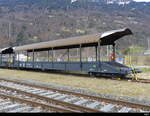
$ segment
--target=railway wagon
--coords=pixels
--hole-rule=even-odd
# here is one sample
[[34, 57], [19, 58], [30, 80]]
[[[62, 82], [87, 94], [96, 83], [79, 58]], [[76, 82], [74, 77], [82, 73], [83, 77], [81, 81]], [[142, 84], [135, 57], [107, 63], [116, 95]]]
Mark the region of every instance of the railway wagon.
[[[26, 45], [11, 47], [4, 48], [0, 50], [1, 57], [0, 60], [0, 67], [16, 68], [21, 69], [32, 69], [49, 70], [53, 70], [64, 71], [69, 72], [67, 71], [76, 72], [83, 72], [93, 76], [118, 77], [123, 78], [124, 78], [129, 74], [136, 73], [140, 73], [141, 71], [137, 69], [133, 69], [129, 67], [119, 63], [115, 61], [115, 49], [116, 41], [121, 38], [128, 35], [132, 35], [132, 31], [128, 28], [122, 28], [124, 29], [113, 30], [102, 33], [88, 35], [63, 39], [56, 40], [44, 42], [30, 44]], [[101, 61], [100, 58], [101, 46], [109, 46], [107, 45], [111, 45], [113, 50], [113, 57], [114, 57], [112, 61]], [[95, 61], [83, 61], [82, 54], [82, 49], [84, 49], [88, 47], [94, 47], [95, 51]], [[67, 61], [59, 61], [59, 62], [54, 60], [54, 51], [60, 50], [62, 49], [66, 49], [68, 57]], [[70, 52], [68, 52], [72, 49], [76, 49], [77, 47], [79, 50], [79, 61], [70, 61]], [[35, 58], [35, 53], [39, 53], [41, 52], [44, 51], [48, 53], [47, 57], [48, 61], [36, 61]], [[21, 53], [26, 54], [26, 58], [27, 57], [25, 61], [20, 60], [19, 55]], [[3, 56], [8, 56], [9, 58], [9, 62], [8, 60], [4, 60]], [[29, 54], [32, 54], [32, 60], [29, 60]]]

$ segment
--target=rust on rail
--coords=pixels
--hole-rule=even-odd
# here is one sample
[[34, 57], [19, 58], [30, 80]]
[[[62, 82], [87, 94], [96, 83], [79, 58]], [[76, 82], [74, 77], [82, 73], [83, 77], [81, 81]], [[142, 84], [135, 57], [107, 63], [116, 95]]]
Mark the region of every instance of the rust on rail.
[[75, 112], [70, 110], [69, 110], [57, 107], [44, 104], [40, 103], [34, 101], [33, 103], [33, 101], [20, 98], [7, 95], [3, 94], [0, 94], [0, 97], [8, 98], [12, 100], [13, 101], [22, 102], [36, 107], [39, 106], [43, 108], [44, 109], [58, 112]]

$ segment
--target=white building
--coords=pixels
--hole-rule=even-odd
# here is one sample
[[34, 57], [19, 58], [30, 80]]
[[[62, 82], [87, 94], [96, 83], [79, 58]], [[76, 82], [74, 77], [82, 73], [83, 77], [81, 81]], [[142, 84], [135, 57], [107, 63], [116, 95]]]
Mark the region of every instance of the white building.
[[145, 51], [144, 54], [145, 55], [150, 55], [150, 49], [149, 49]]
[[116, 4], [123, 5], [128, 4], [133, 0], [106, 0], [107, 4]]
[[71, 3], [78, 1], [76, 0], [71, 0]]

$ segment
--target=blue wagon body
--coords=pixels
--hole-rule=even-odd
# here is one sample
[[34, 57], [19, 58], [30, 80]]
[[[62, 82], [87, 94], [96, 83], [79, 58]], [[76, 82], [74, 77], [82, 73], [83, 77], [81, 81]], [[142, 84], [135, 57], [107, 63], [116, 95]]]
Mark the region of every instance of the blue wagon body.
[[[133, 71], [130, 67], [126, 66], [115, 61], [115, 41], [119, 39], [124, 36], [132, 34], [131, 30], [127, 28], [124, 29], [116, 30], [115, 30], [103, 33], [104, 34], [98, 35], [100, 34], [96, 34], [85, 36], [77, 37], [65, 39], [51, 41], [38, 43], [20, 46], [12, 47], [8, 47], [0, 50], [1, 58], [0, 63], [0, 67], [17, 68], [35, 69], [46, 70], [55, 70], [66, 71], [83, 72], [87, 73], [90, 75], [98, 76], [119, 77], [126, 77], [126, 75], [134, 73], [138, 73], [142, 71], [138, 70], [139, 69]], [[113, 57], [114, 57], [112, 61], [101, 61], [100, 58], [100, 46], [104, 46], [105, 45], [112, 45], [113, 47]], [[96, 60], [94, 61], [82, 61], [82, 48], [85, 47], [95, 47], [95, 53]], [[54, 61], [53, 56], [53, 51], [60, 49], [67, 49], [68, 59], [68, 61], [60, 61], [58, 62]], [[49, 62], [43, 61], [35, 61], [35, 52], [40, 52], [43, 51], [48, 51], [48, 58], [49, 60], [50, 54], [49, 56], [49, 51], [52, 51], [52, 61], [47, 61]], [[69, 58], [69, 49], [73, 49], [74, 48], [79, 48], [80, 50], [80, 60], [78, 61], [70, 61]], [[18, 59], [17, 61], [16, 59], [16, 55], [20, 56], [19, 55], [19, 53], [23, 51], [26, 52], [27, 57], [27, 61], [22, 61]], [[9, 58], [11, 58], [11, 62], [5, 61], [2, 56], [7, 54], [14, 56]], [[32, 53], [32, 61], [28, 61], [28, 53]]]

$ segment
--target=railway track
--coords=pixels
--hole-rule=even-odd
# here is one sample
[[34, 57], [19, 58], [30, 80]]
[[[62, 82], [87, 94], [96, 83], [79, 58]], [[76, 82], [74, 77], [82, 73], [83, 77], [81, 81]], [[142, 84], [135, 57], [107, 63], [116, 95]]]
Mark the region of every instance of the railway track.
[[[7, 96], [16, 98], [25, 100], [24, 102], [25, 104], [27, 100], [29, 105], [31, 104], [29, 103], [36, 102], [34, 101], [39, 102], [35, 105], [33, 103], [33, 106], [40, 106], [41, 108], [46, 109], [46, 111], [65, 112], [150, 112], [150, 106], [149, 106], [138, 104], [122, 101], [120, 101], [109, 99], [93, 96], [85, 95], [86, 94], [75, 93], [70, 91], [66, 91], [52, 88], [48, 88], [36, 85], [32, 85], [25, 83], [4, 79], [0, 79], [0, 92], [1, 92], [0, 96], [4, 96], [3, 95], [7, 98]], [[39, 103], [42, 103], [41, 107], [39, 104]], [[55, 110], [54, 107], [57, 107]], [[19, 101], [21, 100], [17, 100], [15, 101]]]
[[36, 106], [36, 107], [26, 104], [22, 102], [20, 102], [14, 101], [10, 99], [8, 99], [8, 97], [4, 95], [0, 95], [0, 112], [38, 112], [43, 111], [44, 113], [44, 110], [43, 110], [39, 107]]
[[[22, 97], [16, 97], [15, 95], [15, 97], [11, 95], [7, 95], [3, 93], [4, 94], [0, 94], [0, 98], [7, 99], [7, 100], [2, 100], [4, 101], [2, 102], [0, 102], [0, 112], [70, 112], [70, 110], [63, 109], [55, 106], [49, 106], [49, 105], [34, 101], [21, 98]], [[8, 98], [10, 100], [8, 101]]]

